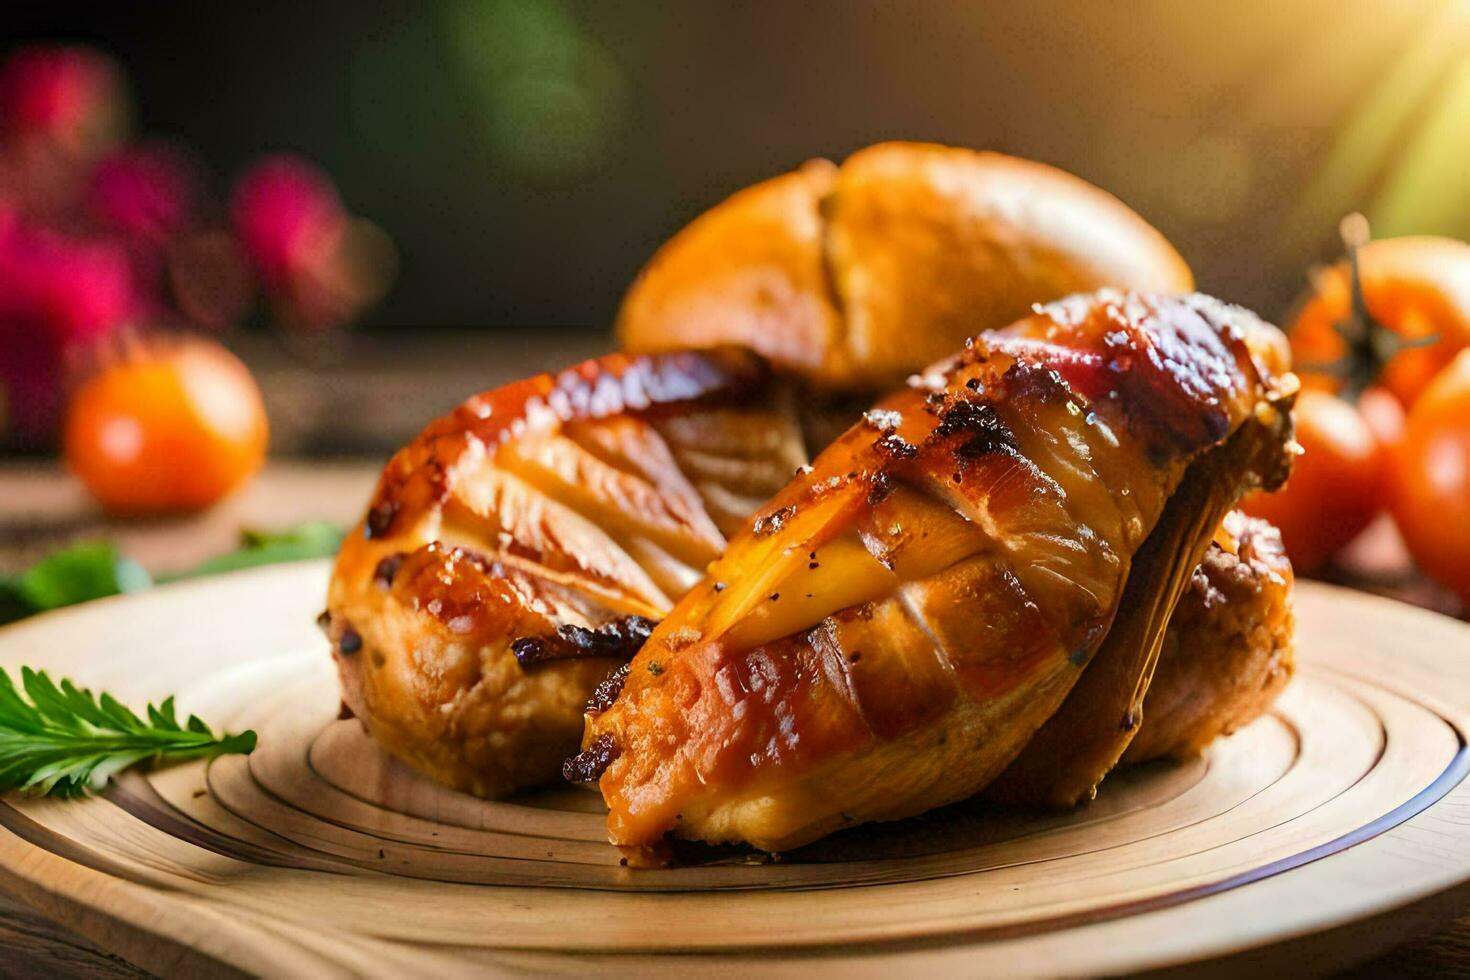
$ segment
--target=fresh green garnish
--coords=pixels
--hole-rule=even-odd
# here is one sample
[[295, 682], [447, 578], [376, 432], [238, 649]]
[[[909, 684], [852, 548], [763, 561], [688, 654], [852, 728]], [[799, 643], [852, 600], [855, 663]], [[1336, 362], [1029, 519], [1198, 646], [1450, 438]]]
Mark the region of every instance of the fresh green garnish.
[[17, 619], [25, 613], [53, 609], [115, 594], [135, 591], [149, 587], [153, 583], [147, 572], [135, 562], [123, 557], [113, 545], [97, 542], [89, 542], [72, 546], [54, 553], [38, 562], [23, 573], [10, 579], [0, 579], [0, 589], [15, 607]]
[[283, 532], [266, 532], [247, 528], [241, 531], [241, 547], [235, 551], [214, 557], [178, 576], [165, 577], [165, 581], [177, 578], [191, 578], [259, 566], [333, 556], [337, 553], [343, 538], [343, 529], [332, 522], [314, 521], [302, 524]]
[[[150, 588], [154, 581], [140, 565], [122, 555], [114, 545], [103, 542], [83, 542], [52, 553], [18, 576], [0, 578], [0, 625], [38, 613], [112, 595]], [[185, 572], [160, 577], [160, 581], [173, 581], [266, 565], [335, 555], [342, 541], [342, 528], [329, 522], [318, 521], [305, 523], [282, 533], [243, 529], [239, 549], [216, 556]]]
[[216, 736], [197, 716], [191, 715], [183, 725], [177, 720], [172, 696], [157, 706], [147, 705], [146, 721], [104, 692], [98, 697], [64, 679], [57, 686], [46, 673], [21, 667], [21, 688], [0, 668], [0, 792], [16, 789], [62, 797], [74, 797], [103, 788], [112, 776], [128, 767], [147, 761], [160, 764], [232, 754], [249, 754], [257, 745], [254, 731]]

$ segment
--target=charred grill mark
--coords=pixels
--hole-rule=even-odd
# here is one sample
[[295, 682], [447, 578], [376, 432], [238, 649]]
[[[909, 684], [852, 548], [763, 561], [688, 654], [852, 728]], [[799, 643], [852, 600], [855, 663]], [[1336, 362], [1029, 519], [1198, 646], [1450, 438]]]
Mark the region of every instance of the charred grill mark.
[[897, 485], [888, 472], [880, 470], [873, 475], [867, 497], [867, 503], [869, 507], [876, 507], [889, 497], [897, 489]]
[[622, 690], [630, 671], [630, 664], [623, 664], [611, 673], [597, 686], [585, 707], [586, 713], [596, 715], [606, 711], [614, 702]]
[[391, 587], [396, 576], [401, 567], [405, 557], [405, 553], [399, 552], [384, 558], [377, 563], [373, 575], [373, 581], [376, 586], [385, 590]]
[[957, 469], [952, 475], [953, 482], [961, 484], [965, 472], [974, 461], [996, 452], [1017, 452], [1017, 443], [1013, 432], [989, 403], [961, 397], [952, 399], [940, 415], [940, 421], [933, 431], [932, 438], [957, 440], [951, 451]]
[[382, 537], [389, 531], [399, 508], [398, 502], [391, 500], [377, 502], [368, 512], [365, 523], [365, 536], [369, 539]]
[[874, 444], [875, 448], [884, 455], [891, 459], [908, 459], [914, 457], [918, 451], [918, 447], [908, 442], [895, 432], [890, 432], [877, 440]]
[[558, 627], [553, 633], [539, 636], [515, 638], [511, 644], [511, 650], [522, 668], [550, 661], [594, 657], [610, 657], [631, 658], [641, 648], [658, 624], [646, 618], [634, 615], [608, 623], [593, 629], [567, 624]]
[[983, 439], [992, 443], [1015, 447], [1014, 436], [989, 403], [961, 397], [951, 400], [942, 411], [939, 424], [933, 429], [936, 436], [943, 438], [959, 435]]
[[595, 782], [619, 755], [620, 751], [610, 734], [605, 733], [597, 738], [582, 752], [564, 761], [562, 768], [563, 778], [569, 782]]
[[[861, 415], [862, 424], [879, 432], [879, 437], [871, 444], [879, 453], [891, 460], [901, 460], [911, 458], [917, 454], [918, 448], [898, 434], [898, 429], [903, 425], [904, 419], [903, 411], [879, 406], [869, 409]], [[855, 480], [859, 474], [854, 471], [848, 474], [848, 480]]]

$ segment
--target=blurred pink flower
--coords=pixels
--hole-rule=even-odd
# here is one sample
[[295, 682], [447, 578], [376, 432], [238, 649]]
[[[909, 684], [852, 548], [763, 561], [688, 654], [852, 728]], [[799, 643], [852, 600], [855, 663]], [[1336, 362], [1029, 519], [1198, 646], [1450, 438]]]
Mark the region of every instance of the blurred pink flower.
[[10, 220], [7, 228], [0, 222], [0, 383], [4, 388], [8, 427], [25, 442], [42, 441], [53, 429], [60, 408], [64, 371], [69, 357], [109, 336], [134, 316], [137, 306], [128, 258], [123, 248], [109, 242], [72, 240]]
[[0, 66], [0, 128], [9, 139], [42, 138], [76, 152], [99, 148], [119, 133], [124, 112], [121, 84], [113, 64], [97, 51], [82, 47], [38, 45], [19, 49]]
[[0, 437], [41, 445], [54, 431], [70, 371], [120, 328], [183, 325], [222, 330], [246, 318], [261, 285], [281, 323], [294, 327], [329, 328], [347, 323], [383, 294], [396, 268], [396, 255], [382, 230], [349, 215], [329, 178], [310, 164], [290, 156], [267, 157], [245, 173], [234, 188], [227, 227], [220, 222], [201, 175], [189, 156], [163, 145], [115, 146], [125, 134], [128, 110], [122, 75], [108, 57], [87, 47], [39, 45], [21, 48], [0, 64]]
[[204, 329], [223, 330], [239, 322], [248, 312], [255, 295], [256, 284], [246, 257], [235, 238], [224, 229], [207, 228], [181, 236], [170, 244], [165, 262], [168, 286], [179, 313], [191, 323]]
[[164, 144], [146, 144], [118, 149], [99, 160], [88, 177], [83, 205], [91, 226], [117, 240], [126, 250], [132, 265], [134, 288], [140, 300], [147, 299], [151, 312], [168, 319], [165, 290], [171, 244], [193, 228], [202, 181], [187, 157]]
[[198, 193], [198, 180], [192, 168], [180, 154], [165, 145], [140, 145], [118, 150], [100, 160], [90, 176], [86, 204], [91, 216], [103, 228], [156, 245], [162, 243], [183, 229], [191, 220]]
[[237, 181], [231, 203], [231, 213], [236, 232], [267, 288], [274, 291], [289, 288], [296, 273], [321, 263], [323, 256], [334, 251], [348, 217], [330, 180], [316, 168], [297, 158], [282, 155], [266, 158], [252, 167]]
[[120, 75], [110, 61], [98, 52], [84, 47], [34, 46], [19, 49], [0, 65], [0, 191], [27, 218], [67, 219], [84, 190], [91, 163], [123, 134], [127, 112]]
[[282, 320], [292, 326], [321, 330], [342, 325], [355, 317], [384, 293], [396, 267], [396, 256], [386, 235], [374, 226], [349, 216], [329, 178], [309, 164], [290, 156], [274, 156], [255, 165], [237, 183], [230, 208], [236, 233]]

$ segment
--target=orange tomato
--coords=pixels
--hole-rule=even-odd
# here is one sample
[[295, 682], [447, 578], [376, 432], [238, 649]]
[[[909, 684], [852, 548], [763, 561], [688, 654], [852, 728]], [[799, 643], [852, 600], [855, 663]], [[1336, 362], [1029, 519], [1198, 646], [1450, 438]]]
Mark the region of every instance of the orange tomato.
[[1357, 409], [1380, 445], [1386, 448], [1396, 446], [1402, 441], [1406, 423], [1406, 414], [1402, 403], [1390, 391], [1378, 386], [1372, 386], [1363, 391], [1358, 398]]
[[186, 341], [156, 341], [128, 352], [80, 384], [69, 402], [63, 436], [65, 461], [101, 504], [110, 511], [130, 514], [190, 511], [206, 507], [242, 484], [262, 466], [268, 441], [268, 427], [260, 392], [245, 365], [215, 342], [198, 339]]
[[1307, 574], [1321, 568], [1331, 557], [1366, 527], [1382, 507], [1385, 451], [1366, 419], [1354, 406], [1333, 394], [1307, 389], [1300, 394], [1295, 408], [1296, 438], [1303, 449], [1286, 484], [1274, 493], [1257, 492], [1246, 498], [1241, 507], [1248, 513], [1268, 520], [1279, 528], [1288, 554], [1297, 572]]
[[1390, 509], [1412, 555], [1423, 571], [1470, 603], [1470, 351], [1461, 352], [1424, 390], [1408, 417], [1403, 441], [1396, 452], [1390, 478]]
[[[1440, 339], [1427, 347], [1401, 351], [1385, 365], [1379, 382], [1410, 407], [1426, 385], [1462, 349], [1470, 345], [1470, 244], [1446, 238], [1423, 236], [1370, 241], [1358, 251], [1365, 305], [1376, 320], [1407, 339], [1435, 335]], [[1341, 382], [1318, 368], [1341, 359], [1347, 348], [1334, 326], [1348, 318], [1351, 311], [1350, 274], [1344, 261], [1314, 276], [1313, 288], [1302, 301], [1288, 329], [1294, 360], [1305, 387], [1337, 392]]]

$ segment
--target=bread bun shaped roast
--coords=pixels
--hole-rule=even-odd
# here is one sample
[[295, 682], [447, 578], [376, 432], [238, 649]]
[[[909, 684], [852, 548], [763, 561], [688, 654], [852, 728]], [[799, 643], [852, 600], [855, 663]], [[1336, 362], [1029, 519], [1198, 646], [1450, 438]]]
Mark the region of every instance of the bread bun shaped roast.
[[996, 153], [922, 143], [886, 142], [856, 152], [839, 165], [820, 159], [740, 191], [694, 220], [656, 253], [628, 291], [615, 325], [619, 342], [626, 351], [649, 352], [736, 344], [752, 349], [823, 390], [881, 391], [957, 350], [967, 337], [1020, 320], [1037, 303], [1110, 286], [1154, 293], [1183, 294], [1193, 290], [1192, 271], [1164, 236], [1116, 198], [1083, 180], [1047, 165]]

